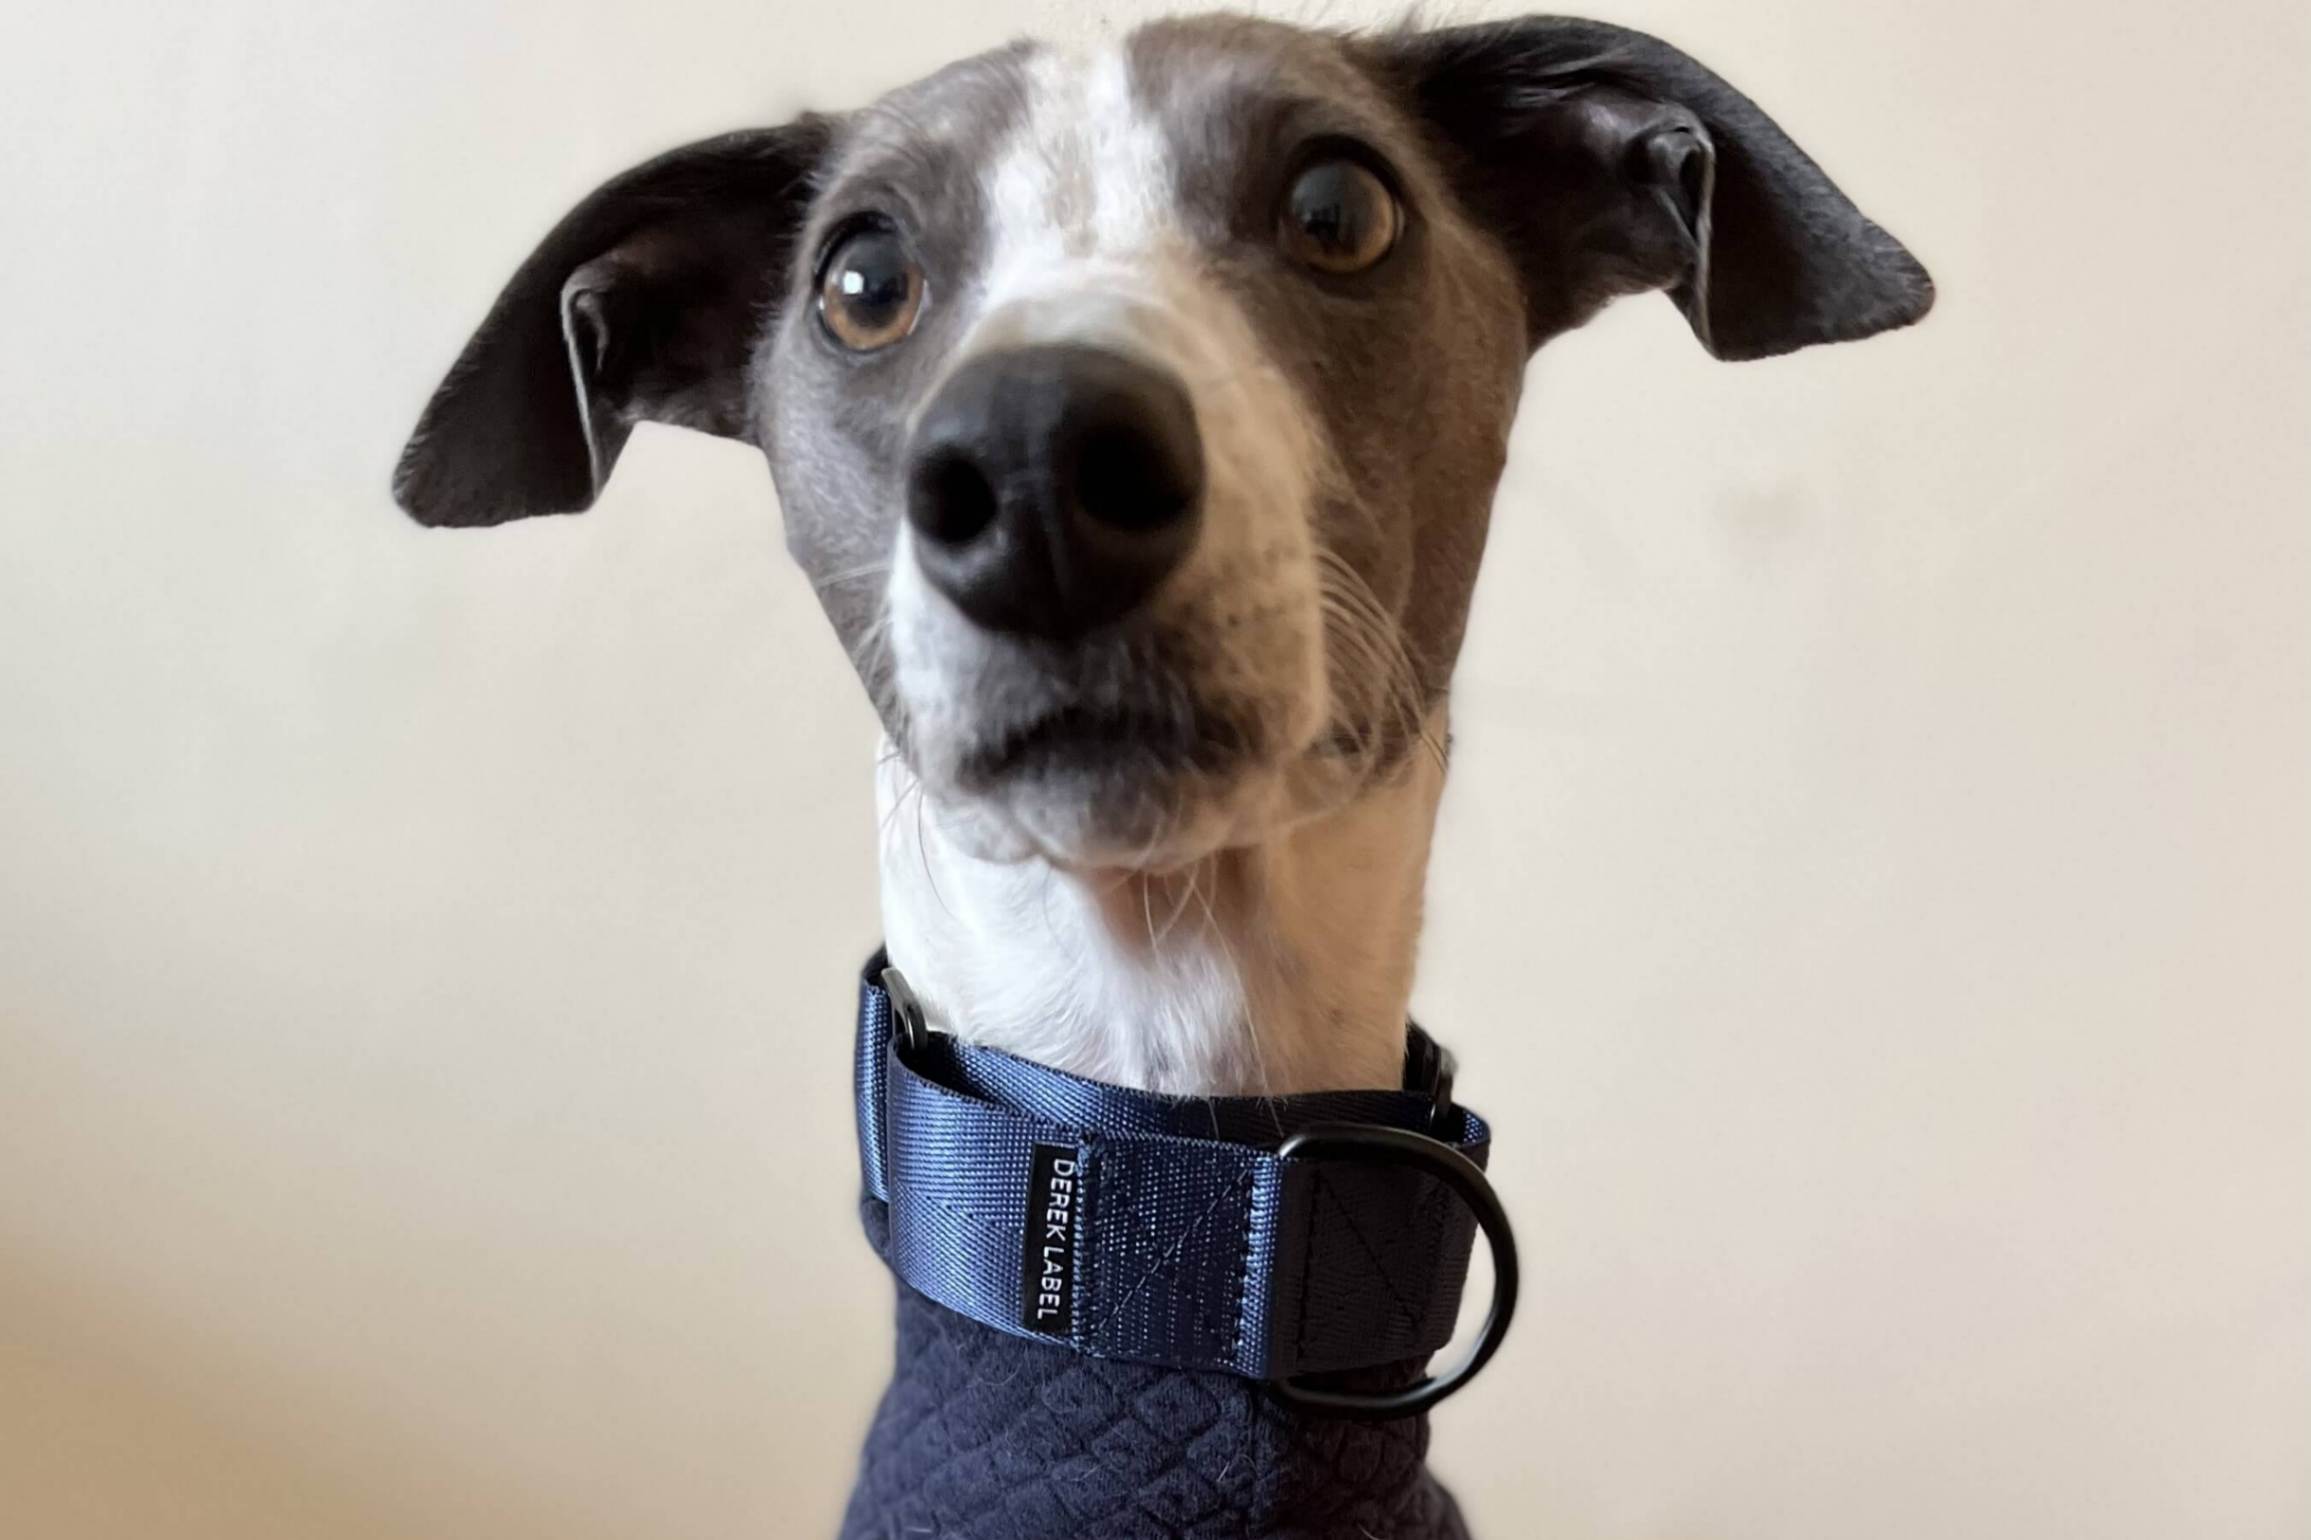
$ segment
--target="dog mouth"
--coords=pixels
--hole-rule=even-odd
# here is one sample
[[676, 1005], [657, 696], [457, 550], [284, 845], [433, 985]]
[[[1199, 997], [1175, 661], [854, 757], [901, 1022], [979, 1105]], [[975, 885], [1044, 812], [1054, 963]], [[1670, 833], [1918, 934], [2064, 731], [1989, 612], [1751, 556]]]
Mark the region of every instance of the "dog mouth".
[[942, 611], [899, 626], [900, 657], [885, 718], [900, 759], [956, 844], [987, 860], [1041, 859], [1066, 870], [1161, 870], [1227, 847], [1256, 843], [1296, 806], [1295, 766], [1308, 757], [1323, 718], [1323, 677], [1308, 666], [1313, 618], [1293, 607], [1174, 594], [1169, 608], [1063, 646], [940, 624]]
[[1013, 699], [1002, 713], [985, 710], [939, 758], [943, 762], [926, 787], [951, 837], [982, 858], [1004, 861], [1038, 858], [1071, 872], [1160, 871], [1191, 863], [1224, 846], [1248, 840], [1276, 782], [1272, 736], [1249, 705], [1240, 712], [1194, 695], [1183, 679], [1149, 672], [1103, 681], [1109, 688], [1051, 694], [1033, 703]]
[[1148, 790], [1187, 778], [1222, 778], [1258, 757], [1258, 737], [1230, 715], [1205, 709], [1157, 710], [1072, 703], [1044, 711], [981, 734], [955, 757], [955, 781], [959, 790], [983, 796], [1023, 782], [1086, 781], [1120, 787], [1135, 781]]

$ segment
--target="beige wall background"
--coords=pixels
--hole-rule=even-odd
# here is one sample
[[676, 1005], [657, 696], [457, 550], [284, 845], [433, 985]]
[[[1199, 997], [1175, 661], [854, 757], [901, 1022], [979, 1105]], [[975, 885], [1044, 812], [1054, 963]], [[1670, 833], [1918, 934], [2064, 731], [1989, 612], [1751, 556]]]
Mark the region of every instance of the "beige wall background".
[[[404, 525], [384, 492], [401, 434], [495, 287], [553, 217], [596, 179], [685, 136], [864, 96], [1022, 29], [1079, 37], [1124, 27], [1138, 4], [211, 3], [19, 10], [0, 61], [0, 396], [0, 1531], [27, 1539], [651, 1540], [830, 1533], [886, 1356], [887, 1284], [855, 1232], [846, 1082], [850, 966], [873, 940], [869, 713], [779, 539], [767, 475], [744, 447], [646, 430], [593, 516], [454, 537]], [[1664, 302], [1629, 302], [1536, 367], [1469, 644], [1419, 1002], [1503, 1131], [1497, 1174], [1525, 1238], [1528, 1313], [1484, 1382], [1438, 1417], [1437, 1459], [1489, 1537], [2303, 1537], [2311, 1506], [2311, 37], [2299, 3], [1857, 6], [1838, 0], [1626, 0], [1606, 14], [1678, 39], [1756, 96], [1936, 270], [1942, 306], [1916, 333], [1762, 365], [1712, 364]]]

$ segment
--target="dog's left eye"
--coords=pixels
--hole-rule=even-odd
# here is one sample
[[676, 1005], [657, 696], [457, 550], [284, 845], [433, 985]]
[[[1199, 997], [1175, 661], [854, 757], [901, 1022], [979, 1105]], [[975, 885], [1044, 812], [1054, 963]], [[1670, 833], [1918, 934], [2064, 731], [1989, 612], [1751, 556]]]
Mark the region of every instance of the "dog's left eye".
[[1350, 158], [1334, 158], [1316, 162], [1300, 172], [1289, 191], [1279, 218], [1279, 240], [1287, 254], [1309, 267], [1332, 274], [1357, 273], [1375, 265], [1393, 249], [1401, 228], [1402, 212], [1392, 191], [1372, 170]]
[[823, 325], [839, 344], [855, 352], [872, 352], [891, 346], [910, 334], [922, 309], [926, 289], [923, 272], [894, 231], [880, 226], [865, 226], [842, 238], [825, 260], [819, 281], [818, 306]]

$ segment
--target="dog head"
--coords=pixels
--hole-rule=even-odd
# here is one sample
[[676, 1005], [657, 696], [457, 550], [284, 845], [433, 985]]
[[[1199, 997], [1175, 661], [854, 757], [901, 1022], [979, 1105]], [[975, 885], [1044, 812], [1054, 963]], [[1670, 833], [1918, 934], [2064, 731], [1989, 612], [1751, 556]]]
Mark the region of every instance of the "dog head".
[[855, 113], [732, 134], [674, 151], [613, 179], [572, 211], [518, 270], [424, 413], [395, 478], [401, 505], [427, 525], [479, 525], [591, 506], [636, 421], [664, 421], [757, 442], [771, 464], [789, 537], [905, 761], [951, 828], [983, 854], [1156, 870], [1266, 836], [1356, 795], [1416, 750], [1455, 661], [1524, 365], [1531, 351], [1624, 293], [1665, 290], [1718, 358], [1753, 358], [1907, 325], [1932, 304], [1928, 276], [1747, 99], [1673, 47], [1625, 30], [1557, 17], [1425, 32], [1351, 36], [1216, 16], [1152, 24], [1089, 56], [1020, 45], [955, 65]]

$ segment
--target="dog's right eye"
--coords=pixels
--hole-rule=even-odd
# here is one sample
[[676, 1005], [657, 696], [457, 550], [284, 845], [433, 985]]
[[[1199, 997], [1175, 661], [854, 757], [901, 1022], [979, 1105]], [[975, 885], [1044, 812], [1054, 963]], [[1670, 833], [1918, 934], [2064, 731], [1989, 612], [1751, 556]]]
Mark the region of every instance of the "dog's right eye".
[[912, 332], [923, 307], [926, 289], [923, 271], [895, 232], [882, 226], [865, 226], [840, 239], [823, 262], [819, 280], [818, 307], [822, 325], [836, 342], [854, 352], [874, 352], [898, 343]]
[[1355, 159], [1343, 156], [1315, 161], [1300, 172], [1291, 186], [1279, 218], [1279, 241], [1286, 253], [1304, 265], [1331, 274], [1352, 274], [1373, 267], [1393, 249], [1402, 225], [1402, 212], [1394, 194], [1376, 173]]

